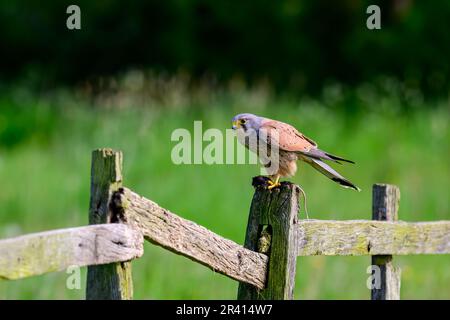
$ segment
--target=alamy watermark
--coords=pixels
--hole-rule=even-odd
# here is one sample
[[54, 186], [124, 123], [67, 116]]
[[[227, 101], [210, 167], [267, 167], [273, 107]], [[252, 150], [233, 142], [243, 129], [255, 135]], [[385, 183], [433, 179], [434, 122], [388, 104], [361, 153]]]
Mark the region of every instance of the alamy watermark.
[[367, 7], [366, 12], [366, 13], [371, 15], [366, 19], [366, 25], [367, 29], [372, 30], [377, 29], [381, 29], [381, 10], [379, 6], [377, 5], [371, 5]]
[[66, 273], [70, 275], [66, 278], [66, 288], [70, 290], [80, 290], [81, 288], [81, 270], [79, 266], [77, 265], [71, 265], [66, 269]]
[[81, 28], [81, 10], [79, 6], [77, 5], [71, 5], [67, 7], [66, 12], [67, 14], [71, 14], [67, 17], [66, 23], [66, 27], [70, 30], [75, 30], [73, 29], [80, 30]]
[[[171, 142], [178, 142], [173, 147], [171, 153], [171, 158], [173, 163], [178, 165], [183, 164], [206, 164], [210, 165], [215, 164], [260, 164], [265, 168], [260, 172], [263, 174], [272, 174], [278, 171], [279, 163], [279, 155], [278, 136], [277, 132], [268, 133], [264, 131], [258, 131], [251, 129], [245, 131], [239, 130], [226, 129], [225, 133], [217, 128], [209, 128], [203, 132], [202, 121], [194, 121], [193, 134], [186, 128], [179, 128], [174, 130], [171, 135]], [[251, 151], [248, 153], [245, 147]], [[240, 142], [236, 144], [236, 140]]]
[[[81, 8], [77, 5], [69, 5], [66, 10], [66, 14], [70, 14], [69, 15], [66, 20], [66, 27], [70, 30], [81, 30]], [[370, 30], [381, 29], [381, 8], [377, 5], [369, 5], [366, 9], [366, 14], [370, 14], [366, 21], [366, 27]]]
[[366, 271], [370, 275], [367, 280], [366, 283], [368, 289], [370, 290], [377, 289], [377, 290], [381, 288], [381, 270], [379, 266], [377, 265], [369, 265]]

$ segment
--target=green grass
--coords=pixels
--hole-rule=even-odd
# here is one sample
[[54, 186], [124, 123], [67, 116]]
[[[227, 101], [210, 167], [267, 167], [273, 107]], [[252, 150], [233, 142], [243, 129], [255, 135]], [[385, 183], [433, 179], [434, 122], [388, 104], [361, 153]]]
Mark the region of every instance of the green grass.
[[[448, 193], [450, 188], [449, 115], [448, 105], [432, 106], [403, 113], [397, 112], [398, 101], [392, 99], [373, 101], [356, 114], [346, 115], [336, 109], [332, 102], [325, 104], [315, 101], [269, 100], [260, 104], [251, 97], [225, 97], [217, 99], [208, 107], [186, 102], [186, 106], [174, 108], [149, 106], [144, 102], [142, 106], [121, 108], [92, 108], [90, 104], [71, 95], [58, 99], [47, 99], [31, 95], [17, 98], [6, 96], [0, 99], [0, 175], [3, 185], [0, 195], [0, 238], [52, 229], [85, 225], [88, 219], [90, 156], [93, 148], [110, 147], [124, 151], [124, 184], [182, 217], [192, 220], [221, 235], [239, 243], [243, 242], [252, 193], [251, 177], [259, 174], [259, 167], [252, 165], [174, 165], [171, 161], [171, 149], [176, 144], [169, 139], [174, 128], [193, 128], [193, 120], [202, 120], [204, 129], [214, 127], [224, 130], [230, 127], [230, 120], [234, 114], [247, 111], [290, 122], [319, 143], [320, 147], [330, 152], [355, 160], [358, 164], [337, 167], [341, 173], [363, 189], [358, 193], [340, 187], [305, 165], [300, 165], [298, 174], [292, 180], [302, 186], [308, 195], [309, 216], [316, 219], [371, 219], [371, 185], [377, 182], [393, 183], [401, 188], [402, 195], [399, 215], [402, 220], [413, 221], [450, 220]], [[237, 283], [200, 265], [150, 244], [146, 244], [144, 256], [133, 263], [134, 290], [136, 299], [232, 299], [236, 297]], [[302, 299], [367, 299], [371, 293], [365, 287], [369, 257], [308, 257], [298, 259], [296, 297]], [[402, 267], [402, 298], [450, 299], [449, 255], [396, 257], [395, 262]], [[65, 286], [67, 275], [63, 272], [14, 281], [0, 281], [0, 299], [84, 299], [85, 270], [82, 290], [68, 290]]]

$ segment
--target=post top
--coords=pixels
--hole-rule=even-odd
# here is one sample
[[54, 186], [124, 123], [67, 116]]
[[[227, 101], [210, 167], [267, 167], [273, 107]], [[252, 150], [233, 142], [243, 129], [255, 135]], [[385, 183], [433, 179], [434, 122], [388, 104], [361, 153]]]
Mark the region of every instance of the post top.
[[[265, 189], [269, 186], [268, 182], [270, 179], [266, 176], [256, 176], [252, 178], [252, 186], [256, 189]], [[272, 190], [279, 189], [283, 189], [284, 187], [293, 188], [291, 187], [297, 188], [299, 187], [295, 184], [291, 182], [287, 181], [282, 181], [281, 184], [281, 186], [277, 188], [275, 188]]]
[[121, 154], [122, 153], [120, 150], [118, 151], [111, 148], [100, 148], [93, 150], [92, 154], [100, 154], [103, 156], [101, 157], [106, 157], [113, 156], [117, 154]]

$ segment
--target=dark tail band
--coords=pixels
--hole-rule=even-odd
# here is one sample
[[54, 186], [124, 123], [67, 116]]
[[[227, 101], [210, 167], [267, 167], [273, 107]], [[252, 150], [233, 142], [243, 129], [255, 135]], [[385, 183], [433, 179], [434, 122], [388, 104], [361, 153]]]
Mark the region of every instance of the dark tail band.
[[328, 165], [322, 161], [318, 159], [312, 158], [306, 158], [305, 156], [305, 161], [308, 163], [317, 170], [332, 180], [338, 183], [342, 186], [344, 187], [353, 189], [360, 192], [360, 188], [359, 188], [341, 175]]

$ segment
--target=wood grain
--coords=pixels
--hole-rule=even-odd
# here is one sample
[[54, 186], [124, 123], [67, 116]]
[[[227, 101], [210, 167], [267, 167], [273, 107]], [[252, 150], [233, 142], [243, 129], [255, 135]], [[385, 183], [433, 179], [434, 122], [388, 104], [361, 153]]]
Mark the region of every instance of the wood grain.
[[256, 190], [252, 202], [249, 217], [245, 242], [245, 247], [252, 250], [266, 253], [269, 257], [267, 281], [265, 287], [261, 290], [245, 283], [240, 283], [238, 291], [238, 299], [243, 300], [253, 299], [262, 300], [280, 300], [293, 299], [295, 280], [298, 236], [297, 227], [297, 217], [299, 209], [298, 202], [299, 187], [290, 183], [283, 183], [281, 187], [269, 190], [262, 177], [254, 177], [254, 184]]
[[140, 257], [143, 253], [143, 238], [141, 233], [125, 225], [117, 224], [105, 224], [63, 229], [31, 234], [0, 241], [0, 278], [11, 280], [52, 272], [64, 270], [70, 266], [79, 266], [79, 267], [125, 261]]
[[[400, 300], [401, 268], [394, 266], [392, 255], [375, 255], [371, 257], [372, 267], [377, 266], [380, 271], [378, 276], [380, 277], [379, 286], [371, 289], [371, 300]], [[382, 221], [398, 221], [398, 212], [400, 197], [400, 192], [399, 188], [393, 185], [381, 184], [375, 184], [373, 187], [373, 198], [372, 219]], [[426, 239], [424, 239], [423, 244], [427, 243]]]
[[233, 279], [249, 283], [259, 288], [263, 288], [265, 281], [266, 267], [268, 259], [266, 255], [249, 250], [230, 240], [226, 239], [191, 221], [182, 218], [161, 207], [156, 203], [141, 196], [126, 188], [122, 188], [119, 192], [115, 193], [113, 200], [115, 211], [124, 218], [127, 224], [140, 229], [147, 240], [171, 251], [189, 258]]
[[348, 255], [352, 256], [367, 255], [400, 255], [423, 254], [450, 254], [450, 221], [422, 222], [393, 222], [362, 220], [335, 221], [331, 220], [300, 220], [299, 225], [298, 252], [299, 256], [324, 255], [332, 256], [339, 255]]
[[[122, 184], [122, 153], [118, 151], [114, 151], [110, 149], [99, 149], [92, 152], [91, 183], [91, 189], [89, 213], [89, 224], [120, 222], [121, 217], [114, 214], [110, 207], [110, 200], [113, 194]], [[104, 299], [125, 300], [132, 299], [133, 293], [133, 289], [130, 262], [123, 262], [96, 266], [92, 266], [88, 268], [86, 293], [86, 299], [92, 299], [97, 300]]]

